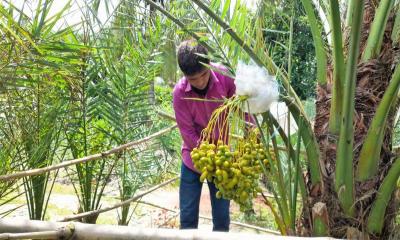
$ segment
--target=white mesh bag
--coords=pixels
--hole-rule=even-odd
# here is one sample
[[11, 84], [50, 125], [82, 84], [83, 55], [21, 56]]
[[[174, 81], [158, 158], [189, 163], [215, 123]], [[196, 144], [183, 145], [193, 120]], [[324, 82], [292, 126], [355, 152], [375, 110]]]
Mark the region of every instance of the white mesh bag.
[[254, 64], [246, 64], [240, 61], [239, 62], [236, 71], [236, 78], [235, 82], [236, 88], [236, 95], [241, 96], [246, 96], [248, 104], [246, 104], [244, 111], [249, 113], [254, 114], [260, 113], [268, 111], [272, 103], [278, 100], [279, 95], [278, 84], [274, 76], [269, 75], [267, 70]]

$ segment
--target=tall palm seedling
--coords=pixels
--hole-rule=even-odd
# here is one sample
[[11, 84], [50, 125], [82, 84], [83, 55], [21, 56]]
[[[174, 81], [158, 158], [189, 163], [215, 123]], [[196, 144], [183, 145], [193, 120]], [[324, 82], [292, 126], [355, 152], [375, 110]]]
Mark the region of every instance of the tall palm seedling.
[[[111, 27], [103, 28], [101, 42], [108, 47], [101, 50], [101, 59], [105, 68], [104, 78], [100, 81], [97, 93], [102, 103], [98, 108], [99, 115], [111, 126], [108, 136], [112, 139], [111, 144], [120, 145], [133, 140], [143, 138], [152, 132], [151, 111], [152, 96], [151, 89], [155, 76], [160, 74], [160, 63], [156, 62], [161, 39], [159, 35], [161, 30], [160, 25], [149, 21], [151, 16], [146, 13], [146, 9], [138, 5], [122, 1], [117, 10]], [[120, 197], [122, 202], [133, 196], [137, 190], [151, 180], [150, 167], [158, 161], [153, 155], [153, 164], [143, 158], [156, 151], [153, 147], [146, 151], [140, 147], [133, 150], [123, 151], [118, 157], [118, 164], [116, 170], [119, 179]], [[130, 205], [121, 206], [118, 222], [121, 225], [128, 225], [130, 218]], [[151, 27], [142, 27], [152, 25]]]
[[[20, 169], [19, 163], [12, 160], [16, 158], [15, 148], [13, 150], [13, 145], [9, 145], [8, 138], [5, 137], [6, 131], [2, 131], [0, 139], [0, 147], [1, 145], [0, 154], [0, 174], [9, 174]], [[16, 181], [10, 181], [8, 182], [0, 182], [0, 206], [4, 205], [12, 201], [24, 193], [18, 189], [22, 186]], [[0, 212], [0, 217], [6, 216], [16, 209], [11, 209]], [[0, 123], [7, 124], [2, 117], [1, 118]]]
[[[5, 101], [3, 119], [5, 123], [1, 128], [8, 145], [5, 149], [9, 149], [9, 157], [13, 157], [14, 164], [20, 166], [22, 170], [47, 166], [53, 163], [60, 140], [61, 120], [63, 115], [64, 103], [58, 96], [63, 94], [62, 88], [65, 83], [65, 77], [69, 74], [63, 67], [70, 61], [63, 53], [73, 51], [65, 45], [58, 49], [53, 47], [53, 43], [60, 40], [69, 29], [54, 29], [55, 24], [63, 13], [68, 8], [68, 4], [58, 13], [49, 19], [48, 15], [54, 1], [39, 1], [31, 19], [23, 10], [27, 3], [23, 3], [22, 9], [18, 9], [10, 3], [4, 6], [0, 4], [1, 20], [1, 31], [5, 34], [2, 43], [8, 54], [3, 56], [4, 62], [1, 71], [4, 93], [2, 97]], [[30, 219], [44, 219], [52, 185], [48, 191], [50, 173], [41, 175], [23, 178]]]
[[[83, 6], [79, 6], [83, 16], [84, 20], [79, 26], [78, 30], [71, 34], [69, 39], [70, 43], [78, 46], [81, 50], [77, 56], [79, 60], [76, 63], [71, 69], [72, 77], [67, 86], [68, 92], [66, 96], [68, 103], [66, 122], [64, 128], [64, 132], [70, 154], [74, 158], [78, 158], [101, 152], [111, 147], [110, 140], [107, 135], [111, 128], [99, 115], [97, 106], [102, 103], [96, 90], [105, 74], [97, 46], [98, 41], [96, 35], [100, 27], [97, 18], [99, 2], [95, 0], [91, 5], [86, 2]], [[71, 179], [80, 204], [78, 212], [85, 212], [95, 210], [99, 208], [105, 187], [115, 165], [115, 157], [110, 157], [99, 160], [76, 165], [74, 170], [68, 169], [68, 174]], [[95, 223], [98, 216], [83, 217], [82, 222]]]
[[[7, 102], [8, 98], [7, 95], [9, 86], [12, 81], [7, 80], [5, 75], [1, 74], [3, 76], [0, 80], [0, 125], [3, 126], [0, 131], [0, 168], [1, 174], [7, 174], [18, 170], [23, 162], [12, 161], [17, 158], [17, 152], [15, 146], [16, 141], [12, 129], [12, 125], [9, 120], [10, 116], [7, 110]], [[0, 183], [0, 205], [5, 204], [17, 197], [15, 194], [20, 186], [20, 184], [16, 184], [16, 180], [11, 182]], [[8, 50], [12, 40], [8, 38], [3, 38], [0, 42], [0, 72], [4, 74], [4, 70], [10, 62], [10, 58]], [[7, 34], [4, 28], [0, 28], [0, 32], [3, 37]], [[0, 19], [4, 22], [5, 17], [2, 13]], [[8, 212], [5, 212], [0, 214], [1, 217]], [[4, 12], [5, 8], [1, 8], [3, 14]]]

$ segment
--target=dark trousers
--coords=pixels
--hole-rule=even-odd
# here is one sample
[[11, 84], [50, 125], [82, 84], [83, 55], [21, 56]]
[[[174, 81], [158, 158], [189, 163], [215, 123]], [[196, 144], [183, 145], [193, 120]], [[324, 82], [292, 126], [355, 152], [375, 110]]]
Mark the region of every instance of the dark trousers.
[[[180, 229], [198, 229], [199, 211], [200, 197], [203, 184], [199, 181], [200, 175], [187, 167], [182, 163], [181, 170], [181, 177], [179, 193], [180, 215]], [[210, 197], [212, 209], [213, 227], [213, 231], [229, 231], [229, 227], [230, 221], [229, 211], [230, 201], [223, 199], [217, 199], [216, 194], [217, 190], [214, 183], [208, 182], [208, 185], [210, 193]]]

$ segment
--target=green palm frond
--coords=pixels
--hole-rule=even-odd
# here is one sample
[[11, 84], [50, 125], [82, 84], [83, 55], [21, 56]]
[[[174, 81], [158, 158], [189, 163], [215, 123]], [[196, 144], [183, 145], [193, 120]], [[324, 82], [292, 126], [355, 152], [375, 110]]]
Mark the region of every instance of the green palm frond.
[[[153, 98], [151, 90], [153, 86], [155, 77], [161, 74], [161, 66], [159, 50], [163, 45], [160, 38], [161, 26], [158, 19], [148, 15], [143, 15], [143, 19], [129, 18], [137, 12], [143, 11], [135, 5], [121, 3], [113, 20], [111, 29], [103, 29], [101, 40], [108, 45], [99, 51], [100, 59], [103, 65], [101, 70], [103, 78], [98, 81], [95, 95], [102, 104], [97, 106], [96, 111], [101, 118], [111, 127], [109, 133], [113, 145], [120, 145], [133, 140], [142, 138], [153, 132], [151, 114]], [[144, 163], [147, 156], [154, 161], [155, 157], [150, 154], [156, 152], [155, 149], [148, 150], [135, 148], [133, 152], [124, 151], [119, 157], [118, 167], [116, 171], [120, 180], [120, 194], [122, 200], [132, 197], [136, 191], [145, 181], [149, 177], [143, 174], [151, 169], [150, 165], [143, 166], [144, 172], [136, 164]], [[129, 224], [130, 207], [126, 206], [121, 209], [119, 224]], [[145, 29], [138, 27], [144, 24], [152, 25]], [[137, 181], [138, 177], [143, 181]]]

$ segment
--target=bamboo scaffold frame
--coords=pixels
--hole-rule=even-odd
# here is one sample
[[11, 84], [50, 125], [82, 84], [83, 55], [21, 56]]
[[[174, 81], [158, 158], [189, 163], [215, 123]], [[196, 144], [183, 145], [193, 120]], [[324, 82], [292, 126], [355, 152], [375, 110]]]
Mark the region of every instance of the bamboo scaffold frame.
[[39, 175], [48, 172], [56, 170], [70, 166], [103, 158], [130, 148], [137, 145], [147, 142], [153, 139], [169, 132], [176, 128], [178, 124], [174, 124], [174, 125], [157, 132], [146, 137], [141, 139], [124, 144], [106, 151], [76, 159], [65, 161], [61, 163], [46, 167], [28, 170], [0, 176], [0, 181], [8, 181], [29, 176]]
[[[48, 236], [44, 238], [44, 234], [41, 235], [42, 239], [60, 239], [59, 236], [55, 237], [56, 233], [60, 234], [64, 232], [63, 239], [86, 240], [126, 240], [130, 239], [141, 240], [189, 240], [193, 239], [200, 240], [241, 240], [245, 239], [258, 240], [307, 240], [305, 239], [323, 240], [334, 239], [325, 237], [317, 238], [290, 237], [262, 234], [214, 232], [199, 230], [158, 229], [144, 228], [137, 228], [130, 226], [102, 225], [87, 224], [74, 222], [60, 223], [62, 222], [52, 222], [29, 220], [10, 218], [12, 219], [0, 219], [0, 233], [0, 240], [7, 239], [24, 239], [22, 238], [17, 238], [21, 233], [25, 233], [25, 238], [29, 233], [32, 236], [37, 235], [41, 232], [47, 232]], [[39, 239], [33, 237], [32, 239]]]

